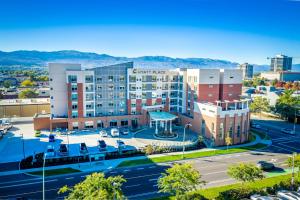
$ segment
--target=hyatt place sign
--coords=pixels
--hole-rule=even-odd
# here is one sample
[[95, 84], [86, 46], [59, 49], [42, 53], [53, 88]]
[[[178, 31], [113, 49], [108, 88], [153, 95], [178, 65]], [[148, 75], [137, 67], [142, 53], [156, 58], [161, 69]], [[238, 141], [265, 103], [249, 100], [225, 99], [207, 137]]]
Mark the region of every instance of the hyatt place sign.
[[164, 70], [152, 70], [138, 69], [133, 69], [132, 72], [134, 74], [164, 74], [167, 72]]

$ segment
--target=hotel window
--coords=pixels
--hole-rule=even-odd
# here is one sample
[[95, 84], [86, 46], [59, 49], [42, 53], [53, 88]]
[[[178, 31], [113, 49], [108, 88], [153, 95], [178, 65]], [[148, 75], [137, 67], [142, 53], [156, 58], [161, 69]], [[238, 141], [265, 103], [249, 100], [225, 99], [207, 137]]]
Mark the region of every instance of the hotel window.
[[130, 84], [130, 86], [129, 87], [131, 91], [135, 91], [136, 89], [136, 85], [134, 84]]
[[114, 94], [113, 93], [109, 93], [108, 95], [110, 99], [113, 99], [114, 98]]
[[121, 90], [125, 90], [125, 86], [120, 86], [119, 89]]
[[119, 81], [125, 81], [125, 78], [122, 74], [119, 78]]
[[96, 81], [98, 82], [102, 82], [102, 77], [97, 77]]
[[108, 105], [109, 107], [113, 107], [114, 105], [114, 103], [113, 102], [109, 102]]
[[88, 101], [92, 101], [94, 96], [92, 95], [94, 94], [86, 94], [86, 100]]
[[157, 78], [154, 74], [152, 77], [152, 81], [156, 82], [157, 80]]
[[108, 85], [108, 90], [113, 90], [114, 89], [114, 85]]
[[113, 76], [108, 76], [108, 81], [113, 81]]
[[157, 89], [157, 85], [156, 84], [152, 84], [152, 90], [156, 90]]
[[102, 86], [101, 85], [97, 85], [97, 89], [98, 91], [102, 90]]
[[202, 120], [201, 123], [201, 132], [202, 136], [205, 136], [205, 131], [206, 127], [205, 120]]
[[102, 107], [102, 103], [98, 103], [97, 106], [98, 107]]
[[89, 85], [87, 86], [86, 87], [86, 92], [93, 92], [93, 85]]
[[237, 137], [240, 137], [240, 125], [238, 125], [237, 128]]
[[85, 78], [85, 82], [88, 83], [92, 83], [93, 81], [93, 76], [91, 75], [86, 75]]
[[78, 117], [78, 113], [76, 112], [72, 112], [71, 116], [72, 114], [72, 118], [77, 118]]
[[136, 94], [134, 93], [129, 93], [130, 100], [131, 99], [135, 99], [136, 98]]
[[78, 106], [77, 104], [72, 104], [72, 109], [75, 110], [79, 107]]
[[215, 133], [215, 125], [212, 121], [211, 126], [211, 132], [214, 133]]
[[197, 78], [198, 77], [194, 76], [194, 82], [197, 82]]
[[145, 82], [147, 81], [147, 76], [143, 75], [142, 77], [142, 81]]
[[101, 99], [102, 98], [102, 94], [97, 94], [97, 99]]
[[219, 134], [218, 133], [219, 137], [219, 138], [224, 139], [224, 124], [222, 123], [220, 123]]
[[86, 104], [86, 109], [93, 109], [93, 104]]
[[233, 85], [229, 85], [230, 88], [234, 86]]
[[75, 75], [69, 75], [68, 78], [68, 82], [71, 83], [76, 83], [77, 81], [77, 76]]
[[78, 98], [78, 96], [76, 92], [74, 95], [74, 92], [71, 96], [72, 101], [73, 100], [77, 100]]
[[135, 103], [131, 103], [131, 107], [136, 107], [136, 104]]
[[213, 88], [213, 85], [209, 85], [209, 88]]
[[73, 92], [77, 91], [77, 85], [71, 85], [71, 91]]
[[134, 76], [130, 75], [129, 77], [129, 81], [132, 82], [136, 82], [136, 76]]
[[231, 119], [230, 123], [229, 134], [228, 136], [232, 138], [234, 133], [233, 132], [233, 123]]

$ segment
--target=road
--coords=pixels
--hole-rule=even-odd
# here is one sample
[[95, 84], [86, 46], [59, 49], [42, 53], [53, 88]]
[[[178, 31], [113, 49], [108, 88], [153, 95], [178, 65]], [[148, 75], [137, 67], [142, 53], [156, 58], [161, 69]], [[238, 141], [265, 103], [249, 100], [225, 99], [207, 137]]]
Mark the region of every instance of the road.
[[[234, 163], [245, 162], [250, 162], [255, 163], [260, 160], [273, 161], [277, 167], [285, 167], [285, 161], [290, 154], [295, 151], [300, 152], [300, 136], [293, 136], [280, 133], [279, 129], [269, 125], [262, 121], [256, 123], [259, 123], [265, 128], [269, 129], [269, 135], [272, 139], [273, 144], [268, 148], [254, 152], [249, 152], [194, 159], [178, 162], [191, 162], [196, 169], [201, 173], [202, 177], [207, 183], [205, 187], [211, 187], [234, 183], [235, 181], [227, 175], [226, 171], [229, 166]], [[155, 164], [149, 165], [114, 169], [106, 173], [107, 176], [123, 175], [127, 181], [123, 186], [124, 193], [128, 198], [133, 200], [146, 199], [152, 197], [156, 197], [163, 194], [158, 193], [157, 180], [161, 174], [161, 173], [174, 164], [174, 162], [169, 163]], [[37, 199], [41, 199], [42, 195], [42, 181], [41, 177], [35, 177], [22, 174], [17, 175], [5, 176], [1, 176], [0, 189], [0, 199], [8, 199], [22, 197]], [[58, 189], [64, 185], [72, 186], [77, 183], [83, 180], [88, 173], [78, 173], [52, 177], [46, 177], [46, 199], [52, 199], [63, 198], [63, 196], [57, 194]]]

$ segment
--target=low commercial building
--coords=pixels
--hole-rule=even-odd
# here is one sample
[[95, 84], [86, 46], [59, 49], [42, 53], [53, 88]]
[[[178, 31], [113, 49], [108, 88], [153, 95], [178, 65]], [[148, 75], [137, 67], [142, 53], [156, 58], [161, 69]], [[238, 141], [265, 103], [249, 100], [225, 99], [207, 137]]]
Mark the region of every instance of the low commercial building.
[[260, 76], [262, 78], [264, 78], [268, 80], [276, 80], [284, 82], [291, 82], [300, 81], [300, 72], [281, 71], [279, 72], [262, 72]]
[[156, 127], [157, 131], [159, 127], [172, 133], [172, 121], [183, 125], [189, 122], [193, 125], [191, 129], [208, 140], [214, 145], [225, 145], [226, 136], [232, 137], [234, 144], [246, 142], [248, 140], [249, 118], [248, 100], [240, 100], [242, 84], [242, 70], [236, 69], [188, 69], [184, 68], [172, 69], [149, 69], [133, 67], [133, 62], [94, 68], [82, 71], [80, 64], [69, 64], [55, 63], [49, 64], [49, 75], [51, 115], [47, 116], [37, 115], [34, 122], [38, 125], [36, 129], [43, 129], [68, 128], [69, 130], [95, 128], [118, 127], [125, 126], [135, 128], [142, 126]]
[[0, 100], [0, 118], [23, 117], [32, 117], [37, 113], [50, 113], [50, 103], [49, 98], [36, 98], [34, 99], [12, 99]]

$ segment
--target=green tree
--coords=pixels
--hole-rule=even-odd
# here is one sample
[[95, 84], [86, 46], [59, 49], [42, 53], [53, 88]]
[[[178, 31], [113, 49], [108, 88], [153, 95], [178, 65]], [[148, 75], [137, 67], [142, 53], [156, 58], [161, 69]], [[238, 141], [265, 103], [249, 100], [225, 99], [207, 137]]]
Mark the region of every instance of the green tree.
[[28, 80], [24, 80], [21, 84], [22, 87], [30, 87], [34, 85], [34, 82], [30, 80], [26, 79]]
[[27, 89], [22, 91], [21, 91], [18, 96], [20, 99], [31, 98], [35, 98], [39, 95], [33, 90], [31, 89]]
[[166, 173], [162, 173], [162, 175], [158, 180], [158, 187], [160, 192], [169, 193], [173, 195], [176, 195], [176, 199], [178, 199], [183, 196], [186, 192], [195, 190], [198, 186], [205, 184], [205, 182], [200, 180], [201, 179], [201, 175], [200, 174], [197, 170], [193, 168], [191, 164], [187, 163], [183, 163], [185, 164], [176, 164], [172, 167], [166, 170]]
[[256, 179], [260, 179], [264, 178], [264, 176], [262, 170], [253, 164], [251, 163], [238, 163], [240, 164], [236, 164], [229, 167], [227, 173], [229, 176], [239, 181], [242, 181], [242, 183], [248, 182], [252, 182], [256, 180]]
[[149, 155], [153, 154], [155, 150], [153, 146], [154, 145], [149, 144], [151, 145], [147, 145], [145, 149], [145, 153], [148, 155]]
[[94, 173], [92, 174], [87, 176], [85, 180], [77, 184], [73, 187], [63, 186], [58, 192], [59, 194], [69, 192], [67, 197], [64, 199], [68, 200], [72, 200], [95, 199], [115, 200], [125, 199], [121, 189], [122, 184], [127, 181], [121, 176], [111, 176], [107, 178], [106, 179], [103, 173]]
[[11, 81], [7, 80], [6, 80], [3, 82], [3, 86], [6, 88], [10, 88], [12, 84], [11, 85]]
[[255, 97], [252, 103], [250, 104], [250, 108], [251, 112], [258, 113], [261, 115], [261, 113], [262, 111], [267, 112], [270, 110], [270, 106], [268, 101], [267, 99], [260, 96], [256, 96], [258, 97]]
[[271, 84], [272, 86], [276, 86], [277, 85], [279, 81], [276, 79], [275, 79], [271, 81]]
[[232, 145], [233, 141], [232, 143], [232, 139], [229, 135], [228, 133], [226, 139], [225, 137], [225, 142], [227, 146], [227, 150], [228, 150], [228, 146]]
[[[300, 176], [300, 154], [296, 154], [294, 158], [294, 163], [294, 167], [298, 168], [298, 176]], [[287, 160], [287, 163], [289, 167], [292, 167], [293, 165], [293, 158], [291, 157], [290, 156]]]
[[285, 91], [279, 98], [276, 103], [275, 107], [275, 111], [280, 114], [280, 116], [284, 119], [291, 119], [295, 120], [295, 114], [294, 116], [295, 110], [296, 112], [298, 108], [297, 108], [300, 104], [300, 99], [293, 95], [294, 90], [285, 90]]

